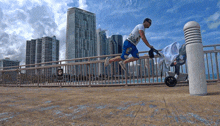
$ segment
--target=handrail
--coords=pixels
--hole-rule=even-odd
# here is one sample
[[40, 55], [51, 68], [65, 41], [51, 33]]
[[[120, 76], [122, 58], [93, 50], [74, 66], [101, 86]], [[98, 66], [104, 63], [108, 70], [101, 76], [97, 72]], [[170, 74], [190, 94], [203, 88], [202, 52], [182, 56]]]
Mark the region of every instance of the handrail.
[[214, 44], [212, 45], [203, 45], [203, 47], [211, 47], [216, 46], [220, 46], [220, 44]]
[[[93, 59], [98, 58], [103, 58], [108, 57], [119, 56], [122, 54], [120, 53], [118, 54], [103, 55], [99, 56], [85, 57], [82, 58], [68, 59], [56, 61], [45, 62], [41, 63], [31, 64], [21, 65], [17, 66], [5, 67], [3, 69], [13, 68], [17, 69], [19, 66], [20, 68], [23, 67], [27, 66], [25, 67], [39, 65], [46, 64], [44, 65], [48, 64], [59, 63], [57, 64], [61, 63], [60, 64], [63, 62], [70, 61], [85, 60]], [[213, 47], [220, 46], [220, 44], [216, 44], [212, 45], [206, 45], [202, 46], [205, 48], [206, 47]], [[220, 50], [206, 50], [203, 52], [219, 52]], [[141, 54], [142, 53], [147, 53], [150, 51], [140, 51], [139, 53]], [[47, 68], [45, 67], [34, 67], [35, 68]], [[54, 66], [52, 65], [46, 65], [49, 66]], [[32, 67], [30, 67], [30, 68], [34, 68]], [[160, 51], [162, 50], [157, 50]], [[71, 65], [73, 65], [72, 63]], [[2, 71], [1, 69], [0, 71]]]

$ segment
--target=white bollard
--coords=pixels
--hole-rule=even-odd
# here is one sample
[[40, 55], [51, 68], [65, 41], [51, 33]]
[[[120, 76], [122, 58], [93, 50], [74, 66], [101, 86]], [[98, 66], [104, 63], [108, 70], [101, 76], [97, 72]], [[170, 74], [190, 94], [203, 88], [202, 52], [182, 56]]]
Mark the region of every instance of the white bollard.
[[186, 23], [183, 28], [185, 37], [186, 46], [186, 50], [188, 69], [189, 85], [189, 89], [190, 95], [195, 95], [202, 96], [207, 94], [207, 85], [205, 71], [204, 55], [202, 41], [200, 29], [200, 25], [196, 22], [195, 21], [191, 21], [187, 23]]

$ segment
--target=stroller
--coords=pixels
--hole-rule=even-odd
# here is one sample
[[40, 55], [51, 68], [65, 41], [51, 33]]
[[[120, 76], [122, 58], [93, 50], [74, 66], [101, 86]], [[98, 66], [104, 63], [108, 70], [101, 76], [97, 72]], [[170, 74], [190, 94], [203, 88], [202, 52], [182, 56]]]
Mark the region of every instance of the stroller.
[[[162, 73], [165, 72], [165, 79], [164, 81], [166, 85], [170, 87], [173, 87], [178, 83], [176, 82], [185, 81], [188, 79], [188, 74], [186, 73], [180, 73], [180, 66], [185, 64], [186, 62], [186, 46], [184, 43], [179, 49], [179, 43], [175, 42], [167, 46], [159, 52], [155, 52], [159, 55], [158, 64], [158, 66], [162, 77]], [[168, 71], [170, 67], [174, 67], [175, 68], [175, 72]]]

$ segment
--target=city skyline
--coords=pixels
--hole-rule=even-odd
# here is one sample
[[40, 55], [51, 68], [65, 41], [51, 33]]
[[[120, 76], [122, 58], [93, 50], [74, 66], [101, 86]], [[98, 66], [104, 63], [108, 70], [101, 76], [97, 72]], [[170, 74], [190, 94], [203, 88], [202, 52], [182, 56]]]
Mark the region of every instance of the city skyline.
[[[60, 42], [60, 60], [64, 60], [65, 56], [66, 44], [65, 46], [67, 12], [68, 8], [77, 7], [96, 14], [96, 29], [100, 28], [108, 30], [106, 33], [108, 37], [114, 34], [119, 34], [123, 36], [123, 40], [128, 36], [136, 24], [142, 23], [143, 19], [147, 17], [152, 18], [152, 26], [146, 30], [146, 36], [149, 41], [156, 49], [160, 49], [176, 41], [181, 44], [185, 43], [184, 39], [183, 28], [184, 24], [192, 20], [197, 21], [201, 26], [202, 39], [203, 45], [218, 44], [220, 40], [220, 34], [219, 30], [220, 20], [220, 1], [214, 0], [204, 1], [206, 0], [197, 1], [193, 0], [189, 1], [175, 1], [169, 0], [165, 2], [160, 0], [156, 1], [152, 0], [147, 1], [141, 0], [140, 1], [134, 0], [127, 1], [125, 0], [115, 2], [107, 0], [102, 1], [100, 0], [89, 1], [83, 0], [77, 0], [57, 1], [49, 0], [45, 1], [41, 0], [37, 1], [31, 1], [25, 0], [21, 1], [14, 0], [10, 1], [0, 1], [0, 36], [1, 52], [0, 59], [7, 57], [13, 60], [19, 60], [23, 66], [25, 62], [25, 48], [26, 40], [29, 40], [33, 38], [37, 38], [55, 35]], [[142, 41], [140, 44], [136, 47], [141, 51], [147, 51], [149, 50]]]

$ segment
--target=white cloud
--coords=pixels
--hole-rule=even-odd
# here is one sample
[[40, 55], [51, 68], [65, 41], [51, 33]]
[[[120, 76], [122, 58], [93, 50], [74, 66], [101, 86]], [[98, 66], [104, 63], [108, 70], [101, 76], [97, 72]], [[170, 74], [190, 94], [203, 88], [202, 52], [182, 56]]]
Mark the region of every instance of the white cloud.
[[207, 19], [208, 25], [209, 28], [212, 29], [218, 28], [219, 25], [220, 27], [220, 11], [216, 12]]
[[[147, 8], [148, 5], [146, 1], [131, 0], [127, 0], [111, 1], [107, 0], [104, 2], [105, 1], [101, 2], [100, 2], [93, 4], [94, 8], [95, 8], [94, 11], [98, 11], [96, 10], [100, 11], [96, 13], [101, 13], [103, 12], [99, 10], [109, 11], [106, 13], [111, 16], [121, 16], [125, 14], [131, 14], [131, 15], [136, 17], [140, 17], [141, 14], [144, 14], [142, 13], [138, 13], [139, 11], [145, 9], [143, 8]], [[145, 5], [146, 6], [141, 6], [141, 5]], [[90, 2], [91, 4], [91, 1]]]
[[79, 8], [84, 9], [82, 10], [87, 10], [88, 6], [86, 3], [86, 0], [79, 0]]
[[205, 33], [204, 32], [203, 37], [211, 38], [210, 37], [214, 36], [218, 37], [216, 36], [220, 36], [220, 31], [213, 31], [211, 32]]
[[193, 15], [182, 19], [177, 22], [176, 21], [175, 19], [173, 23], [177, 26], [180, 25], [183, 27], [188, 21], [197, 20], [204, 17], [202, 16], [204, 15]]
[[171, 8], [167, 10], [167, 12], [172, 13], [176, 12], [181, 6], [182, 5], [176, 5]]
[[220, 21], [218, 21], [208, 24], [208, 27], [211, 29], [219, 28], [217, 27], [220, 26]]
[[21, 61], [21, 65], [25, 65], [26, 40], [34, 39], [39, 38], [46, 36], [51, 36], [55, 35], [60, 42], [60, 59], [65, 59], [65, 54], [66, 20], [66, 15], [68, 7], [68, 3], [72, 3], [72, 0], [61, 0], [63, 1], [57, 0], [17, 0], [19, 1], [11, 0], [0, 0], [0, 54], [1, 52], [0, 58], [8, 57], [13, 60], [17, 60]]
[[1, 7], [0, 9], [0, 21], [1, 21], [3, 17], [3, 13]]
[[217, 12], [215, 13], [208, 18], [208, 21], [214, 21], [218, 20], [220, 16], [220, 12]]
[[220, 1], [217, 3], [217, 8], [218, 6], [219, 10], [212, 15], [206, 20], [209, 28], [211, 29], [215, 29], [219, 27], [217, 26], [220, 26]]
[[[178, 0], [173, 0], [172, 3], [173, 7], [167, 10], [166, 12], [173, 13], [177, 13], [178, 11], [178, 9], [187, 4], [194, 4], [203, 2], [205, 0], [198, 0], [200, 1], [196, 0], [183, 0], [179, 1], [181, 0], [176, 1]], [[210, 1], [211, 3], [211, 0]]]
[[128, 37], [128, 35], [123, 35], [123, 44], [124, 42]]
[[111, 36], [108, 30], [106, 30], [106, 37], [108, 38], [112, 37]]
[[142, 8], [138, 9], [127, 9], [115, 10], [110, 14], [113, 15], [119, 15], [117, 14], [122, 15], [128, 13], [130, 13], [139, 12]]

